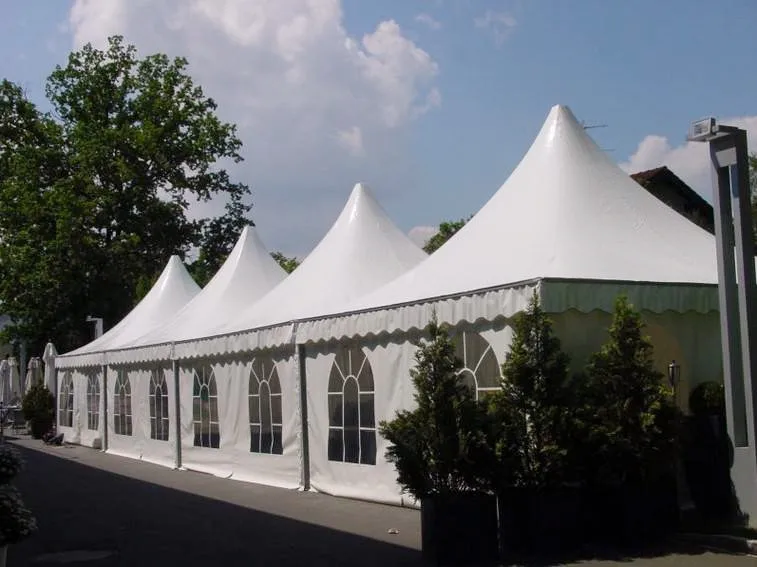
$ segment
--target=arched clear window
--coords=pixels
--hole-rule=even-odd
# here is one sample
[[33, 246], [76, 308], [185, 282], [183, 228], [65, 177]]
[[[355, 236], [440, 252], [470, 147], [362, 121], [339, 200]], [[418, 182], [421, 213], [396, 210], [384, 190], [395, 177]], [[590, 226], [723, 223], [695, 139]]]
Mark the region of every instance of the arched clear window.
[[168, 441], [169, 437], [169, 413], [167, 385], [163, 369], [157, 368], [151, 371], [149, 394], [149, 407], [150, 415], [151, 439], [164, 441]]
[[220, 436], [217, 389], [216, 381], [212, 367], [208, 364], [194, 369], [193, 406], [194, 440], [194, 446], [209, 448], [218, 448], [220, 444]]
[[374, 381], [371, 366], [362, 350], [357, 347], [338, 349], [329, 377], [328, 398], [329, 424], [328, 460], [374, 465], [376, 461], [376, 440], [374, 394]]
[[87, 374], [88, 381], [87, 384], [87, 415], [88, 429], [97, 431], [99, 428], [100, 402], [100, 381], [98, 373], [94, 371]]
[[282, 437], [282, 395], [280, 382], [275, 362], [269, 357], [256, 357], [253, 361], [249, 379], [249, 393], [248, 398], [251, 442], [250, 451], [256, 453], [283, 454]]
[[475, 392], [476, 398], [480, 399], [488, 393], [496, 391], [500, 388], [501, 372], [499, 364], [491, 346], [480, 334], [472, 331], [462, 331], [454, 335], [453, 340], [457, 356], [462, 360], [464, 368], [460, 370], [459, 374], [467, 385]]
[[64, 371], [60, 380], [59, 411], [59, 426], [72, 427], [73, 423], [74, 390], [73, 377], [71, 371]]
[[127, 372], [122, 370], [117, 372], [117, 376], [114, 388], [114, 404], [113, 408], [114, 426], [114, 430], [117, 435], [132, 436], [132, 406], [130, 381]]

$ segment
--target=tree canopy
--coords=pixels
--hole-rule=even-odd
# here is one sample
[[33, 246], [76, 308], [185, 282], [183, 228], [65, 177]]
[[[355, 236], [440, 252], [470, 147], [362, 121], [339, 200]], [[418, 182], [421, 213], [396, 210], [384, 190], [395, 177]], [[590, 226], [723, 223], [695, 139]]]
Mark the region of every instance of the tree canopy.
[[465, 226], [465, 225], [472, 217], [472, 215], [465, 219], [461, 219], [457, 221], [445, 221], [440, 224], [437, 233], [427, 240], [423, 248], [428, 254], [431, 254], [437, 250], [461, 229]]
[[287, 257], [282, 253], [277, 251], [271, 253], [271, 255], [287, 273], [291, 273], [299, 266], [300, 262], [297, 257]]
[[[15, 321], [7, 333], [38, 351], [46, 340], [54, 340], [61, 352], [85, 343], [92, 337], [86, 315], [103, 317], [108, 327], [121, 319], [134, 305], [145, 282], [153, 280], [173, 253], [183, 258], [194, 248], [200, 252], [191, 268], [194, 275], [213, 274], [225, 258], [245, 225], [249, 223], [248, 186], [233, 181], [220, 163], [240, 162], [241, 143], [234, 125], [222, 122], [216, 115], [217, 106], [189, 76], [187, 59], [155, 54], [140, 58], [135, 48], [114, 35], [102, 51], [89, 44], [70, 54], [66, 66], [57, 66], [47, 80], [46, 94], [51, 110], [44, 113], [31, 102], [19, 86], [7, 80], [0, 82], [0, 239], [0, 299], [2, 310]], [[191, 203], [210, 200], [217, 195], [226, 201], [224, 213], [213, 218], [193, 219], [187, 214]]]

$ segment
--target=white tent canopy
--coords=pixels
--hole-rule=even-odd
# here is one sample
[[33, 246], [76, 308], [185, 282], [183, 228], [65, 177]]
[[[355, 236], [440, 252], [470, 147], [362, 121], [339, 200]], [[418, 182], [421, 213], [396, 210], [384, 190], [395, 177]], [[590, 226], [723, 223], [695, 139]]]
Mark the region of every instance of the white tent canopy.
[[396, 226], [375, 199], [366, 185], [358, 183], [354, 188], [344, 208], [335, 223], [318, 245], [292, 274], [259, 302], [253, 305], [228, 323], [217, 328], [217, 334], [232, 333], [321, 316], [373, 290], [419, 264], [428, 256]]
[[[380, 289], [342, 307], [342, 313], [355, 313], [338, 321], [326, 320], [306, 324], [300, 333], [308, 338], [373, 334], [426, 325], [430, 310], [416, 304], [436, 299], [440, 318], [452, 322], [494, 317], [521, 309], [525, 293], [511, 294], [512, 287], [536, 288], [551, 281], [647, 283], [696, 284], [680, 286], [675, 290], [676, 299], [657, 288], [646, 296], [652, 301], [705, 312], [717, 307], [715, 289], [702, 289], [702, 284], [713, 286], [717, 283], [715, 238], [639, 186], [596, 145], [566, 106], [553, 107], [530, 149], [509, 178], [482, 209], [458, 233], [423, 263]], [[554, 309], [597, 308], [578, 303], [597, 300], [597, 287], [587, 295], [576, 287], [561, 290], [564, 301]], [[360, 313], [384, 307], [396, 307], [378, 314]], [[610, 284], [606, 297], [614, 297], [618, 286]], [[477, 293], [475, 300], [458, 297]]]
[[[207, 285], [172, 318], [168, 322], [124, 346], [133, 347], [176, 342], [205, 337], [211, 335], [213, 330], [238, 314], [240, 310], [255, 303], [285, 279], [287, 275], [266, 249], [254, 228], [248, 225], [243, 231], [228, 258]], [[180, 350], [187, 350], [175, 345]]]
[[78, 349], [56, 357], [56, 368], [99, 365], [104, 362], [102, 352], [122, 348], [134, 340], [164, 323], [199, 293], [200, 289], [191, 277], [179, 257], [174, 255], [170, 259], [157, 281], [146, 296], [139, 302], [137, 306], [116, 325], [100, 337]]

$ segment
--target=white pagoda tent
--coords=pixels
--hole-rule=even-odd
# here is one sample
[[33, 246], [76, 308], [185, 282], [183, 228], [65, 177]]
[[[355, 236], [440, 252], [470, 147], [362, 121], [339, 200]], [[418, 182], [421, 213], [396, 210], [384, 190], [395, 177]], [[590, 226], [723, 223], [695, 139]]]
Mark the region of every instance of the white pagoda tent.
[[[395, 410], [413, 405], [409, 374], [419, 335], [435, 312], [439, 320], [452, 325], [467, 380], [480, 392], [498, 387], [500, 366], [511, 339], [510, 318], [525, 307], [535, 291], [553, 319], [556, 330], [577, 371], [606, 338], [615, 298], [624, 292], [640, 311], [656, 349], [656, 362], [662, 371], [673, 358], [682, 365], [683, 386], [679, 403], [685, 406], [689, 385], [721, 376], [715, 238], [639, 186], [596, 145], [566, 106], [554, 106], [528, 152], [506, 182], [466, 226], [424, 262], [381, 288], [341, 307], [339, 314], [301, 322], [297, 341], [309, 345], [306, 367], [309, 400], [331, 399], [334, 389], [327, 378], [343, 365], [333, 344], [350, 345], [353, 360], [364, 354], [380, 388], [375, 389], [376, 420], [391, 418]], [[309, 405], [312, 485], [317, 489], [339, 495], [402, 503], [394, 469], [383, 458], [383, 440], [379, 439], [375, 466], [344, 466], [335, 455], [321, 449], [339, 438], [338, 420], [314, 408], [325, 405], [319, 401]], [[357, 423], [361, 438], [368, 438], [371, 429]]]
[[[69, 442], [101, 447], [105, 426], [104, 419], [100, 419], [104, 411], [102, 392], [107, 390], [109, 397], [108, 427], [112, 427], [115, 419], [119, 419], [119, 431], [132, 428], [131, 407], [115, 407], [113, 397], [116, 393], [113, 386], [121, 384], [118, 376], [107, 375], [108, 387], [104, 388], [104, 377], [103, 369], [107, 366], [109, 353], [128, 344], [135, 339], [159, 326], [176, 313], [194, 297], [200, 290], [185, 268], [179, 257], [174, 255], [170, 259], [156, 282], [146, 296], [118, 323], [100, 337], [82, 347], [56, 357], [55, 365], [58, 375], [58, 431], [64, 434], [64, 439]], [[131, 399], [132, 393], [129, 388], [119, 389], [120, 399]]]

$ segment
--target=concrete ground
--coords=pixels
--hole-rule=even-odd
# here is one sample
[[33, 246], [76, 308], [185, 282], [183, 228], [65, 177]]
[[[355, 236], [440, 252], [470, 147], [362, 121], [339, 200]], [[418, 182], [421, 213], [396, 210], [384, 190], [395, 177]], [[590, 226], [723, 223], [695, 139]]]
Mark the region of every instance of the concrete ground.
[[[40, 530], [35, 536], [8, 549], [8, 566], [67, 564], [71, 566], [229, 566], [400, 566], [421, 565], [419, 513], [413, 510], [341, 499], [314, 493], [283, 490], [165, 468], [80, 447], [49, 447], [25, 437], [9, 441], [20, 447], [28, 464], [16, 483], [37, 518]], [[569, 561], [531, 561], [529, 565], [573, 565], [608, 566], [632, 564], [647, 567], [682, 565], [694, 567], [743, 567], [757, 565], [756, 558], [710, 551], [680, 543], [641, 553], [590, 553]]]

